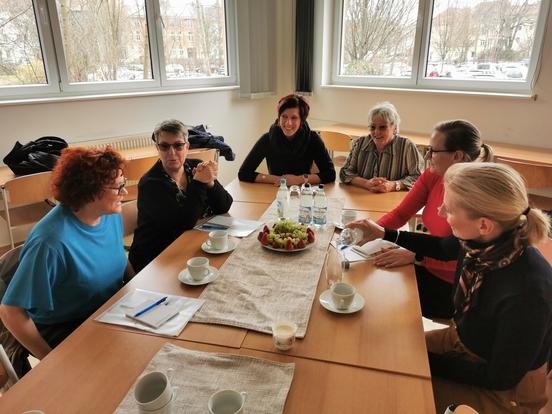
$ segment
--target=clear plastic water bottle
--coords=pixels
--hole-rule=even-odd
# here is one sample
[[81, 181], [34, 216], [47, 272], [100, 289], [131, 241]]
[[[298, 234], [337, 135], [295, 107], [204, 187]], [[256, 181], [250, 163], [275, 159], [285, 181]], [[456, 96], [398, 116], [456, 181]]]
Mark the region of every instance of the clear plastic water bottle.
[[277, 193], [276, 198], [277, 213], [279, 218], [285, 218], [288, 216], [289, 208], [289, 194], [287, 186], [287, 182], [285, 178], [280, 178], [280, 186]]
[[314, 197], [313, 216], [313, 221], [316, 226], [322, 226], [326, 225], [327, 221], [327, 199], [324, 190], [324, 185], [320, 183]]
[[312, 220], [312, 212], [313, 202], [312, 191], [311, 187], [309, 183], [305, 183], [302, 187], [301, 191], [299, 211], [299, 223], [306, 224], [310, 224]]

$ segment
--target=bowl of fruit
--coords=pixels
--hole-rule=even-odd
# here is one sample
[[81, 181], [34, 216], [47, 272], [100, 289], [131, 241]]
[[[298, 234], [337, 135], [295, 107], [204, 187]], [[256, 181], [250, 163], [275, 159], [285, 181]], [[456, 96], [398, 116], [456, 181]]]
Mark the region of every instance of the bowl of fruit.
[[315, 241], [315, 235], [313, 230], [306, 225], [297, 223], [291, 220], [279, 220], [271, 226], [265, 225], [263, 229], [258, 235], [258, 239], [262, 246], [271, 250], [285, 252], [293, 252], [305, 250], [311, 246]]

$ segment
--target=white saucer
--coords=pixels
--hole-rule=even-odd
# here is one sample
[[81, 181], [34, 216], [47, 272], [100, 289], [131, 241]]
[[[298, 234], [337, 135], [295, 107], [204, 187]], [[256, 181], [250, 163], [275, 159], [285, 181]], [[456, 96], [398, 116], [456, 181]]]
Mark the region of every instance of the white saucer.
[[360, 310], [364, 307], [365, 301], [363, 297], [358, 293], [355, 294], [353, 301], [349, 308], [341, 310], [342, 309], [337, 309], [331, 298], [331, 290], [326, 290], [320, 295], [319, 300], [320, 304], [326, 309], [330, 311], [335, 313], [346, 314], [354, 313]]
[[191, 276], [187, 268], [183, 269], [178, 276], [179, 281], [185, 284], [194, 286], [199, 285], [203, 285], [211, 282], [217, 279], [219, 274], [218, 269], [212, 266], [208, 266], [209, 272], [207, 276], [200, 280], [194, 280]]
[[201, 245], [201, 249], [206, 252], [212, 254], [221, 254], [229, 252], [234, 250], [237, 246], [239, 242], [235, 239], [229, 238], [228, 241], [227, 245], [225, 249], [214, 249], [210, 247], [207, 243], [207, 241], [205, 242]]

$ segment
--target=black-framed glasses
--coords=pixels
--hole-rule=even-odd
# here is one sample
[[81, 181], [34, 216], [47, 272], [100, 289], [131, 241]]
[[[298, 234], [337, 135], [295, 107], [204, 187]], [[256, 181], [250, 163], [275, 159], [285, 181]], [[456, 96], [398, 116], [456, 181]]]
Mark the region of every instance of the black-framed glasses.
[[433, 148], [429, 147], [428, 147], [425, 154], [425, 157], [430, 158], [431, 158], [434, 153], [449, 152], [455, 152], [455, 150], [434, 150]]
[[125, 177], [123, 177], [123, 182], [117, 187], [105, 187], [108, 189], [117, 190], [117, 195], [121, 195], [121, 194], [127, 183], [127, 178]]
[[189, 142], [177, 142], [172, 144], [161, 142], [163, 143], [158, 143], [157, 146], [160, 151], [165, 152], [169, 151], [171, 147], [176, 151], [181, 152], [179, 151], [183, 151], [188, 143]]

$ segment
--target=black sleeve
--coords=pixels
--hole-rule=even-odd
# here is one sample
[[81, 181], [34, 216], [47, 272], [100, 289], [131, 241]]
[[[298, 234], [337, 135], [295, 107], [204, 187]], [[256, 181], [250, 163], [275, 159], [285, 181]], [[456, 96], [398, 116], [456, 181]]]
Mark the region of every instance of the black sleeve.
[[490, 361], [473, 362], [453, 353], [439, 354], [429, 353], [429, 358], [431, 374], [455, 381], [495, 390], [505, 390], [513, 388], [532, 367], [536, 356], [542, 348], [551, 315], [547, 304], [532, 298], [515, 298], [501, 306], [501, 313], [496, 317], [497, 323]]
[[311, 135], [311, 139], [313, 139], [314, 143], [313, 149], [314, 161], [320, 171], [317, 174], [320, 178], [321, 183], [325, 183], [334, 182], [336, 178], [336, 174], [335, 170], [334, 165], [324, 144], [318, 133], [312, 131]]
[[384, 240], [393, 242], [415, 253], [420, 256], [425, 256], [444, 261], [457, 259], [461, 251], [461, 247], [457, 238], [453, 236], [445, 237], [444, 238], [421, 233], [408, 232], [385, 228]]
[[268, 147], [269, 142], [268, 138], [269, 136], [267, 132], [258, 140], [245, 159], [240, 168], [238, 172], [238, 177], [240, 181], [255, 182], [256, 177], [259, 173], [255, 171], [266, 156], [266, 152]]
[[154, 223], [158, 228], [165, 229], [174, 235], [178, 235], [194, 226], [196, 221], [202, 216], [207, 195], [207, 189], [206, 185], [192, 180], [188, 187], [185, 199], [178, 200], [176, 186], [173, 182], [152, 178], [140, 180], [138, 203], [139, 216], [143, 215], [150, 221]]
[[211, 209], [214, 214], [222, 214], [227, 213], [231, 206], [233, 202], [233, 198], [219, 182], [215, 181], [214, 187], [207, 189], [207, 202]]

